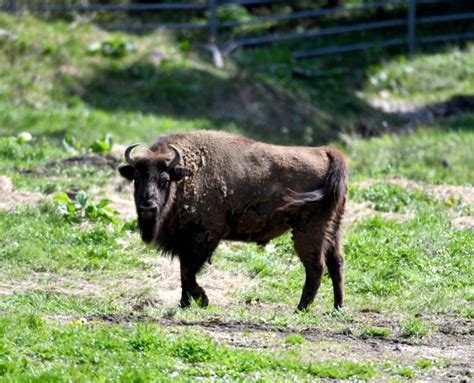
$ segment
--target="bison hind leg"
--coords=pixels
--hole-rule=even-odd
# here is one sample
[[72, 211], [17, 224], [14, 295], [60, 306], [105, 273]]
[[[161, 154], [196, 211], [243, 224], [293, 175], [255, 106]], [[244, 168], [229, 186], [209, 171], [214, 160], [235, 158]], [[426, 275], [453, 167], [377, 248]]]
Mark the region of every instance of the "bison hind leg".
[[334, 298], [334, 306], [335, 310], [340, 310], [343, 308], [344, 294], [344, 262], [343, 253], [341, 249], [340, 239], [340, 235], [338, 233], [332, 242], [326, 252], [326, 264], [328, 268], [329, 275], [332, 281], [333, 286]]
[[343, 287], [344, 281], [343, 268], [344, 262], [341, 247], [341, 238], [340, 223], [342, 214], [338, 212], [332, 212], [325, 209], [318, 209], [303, 226], [299, 225], [293, 225], [293, 237], [295, 249], [305, 268], [306, 277], [300, 301], [297, 308], [299, 310], [305, 310], [313, 301], [319, 288], [325, 266], [327, 266], [329, 274], [332, 280], [334, 292], [334, 307], [338, 310], [342, 308], [343, 302]]
[[313, 301], [319, 288], [325, 265], [325, 259], [323, 255], [325, 238], [323, 234], [323, 225], [317, 222], [313, 222], [305, 227], [305, 231], [301, 231], [297, 229], [293, 229], [293, 237], [295, 249], [304, 266], [306, 277], [300, 301], [297, 307], [298, 311], [305, 310]]

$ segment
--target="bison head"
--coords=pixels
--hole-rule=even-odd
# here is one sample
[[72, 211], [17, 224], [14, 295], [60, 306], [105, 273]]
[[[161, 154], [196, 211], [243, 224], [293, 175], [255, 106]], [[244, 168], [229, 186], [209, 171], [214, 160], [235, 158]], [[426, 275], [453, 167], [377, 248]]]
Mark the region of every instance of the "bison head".
[[[169, 210], [174, 197], [175, 183], [187, 175], [187, 170], [179, 166], [182, 156], [178, 148], [170, 144], [170, 154], [160, 154], [152, 152], [136, 158], [132, 158], [131, 152], [139, 144], [135, 144], [128, 147], [125, 151], [125, 157], [127, 164], [119, 166], [118, 170], [123, 177], [130, 181], [134, 181], [134, 195], [138, 218], [138, 222], [141, 232], [142, 238], [145, 242], [150, 243], [155, 239], [164, 218]], [[172, 158], [168, 155], [173, 153]]]

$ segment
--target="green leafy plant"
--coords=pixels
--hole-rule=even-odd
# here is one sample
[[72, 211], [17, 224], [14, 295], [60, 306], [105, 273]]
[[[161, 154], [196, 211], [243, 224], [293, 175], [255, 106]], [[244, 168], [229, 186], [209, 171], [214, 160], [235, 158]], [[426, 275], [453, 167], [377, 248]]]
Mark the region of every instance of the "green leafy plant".
[[86, 148], [78, 142], [76, 141], [75, 137], [69, 134], [66, 134], [62, 141], [62, 144], [65, 151], [72, 155], [85, 154], [86, 152]]
[[99, 154], [103, 154], [108, 153], [112, 150], [112, 146], [113, 144], [111, 135], [108, 132], [102, 139], [98, 139], [91, 143], [88, 148], [94, 153]]
[[28, 132], [22, 132], [17, 135], [16, 139], [19, 144], [23, 144], [32, 140], [33, 139], [32, 135]]
[[87, 146], [85, 146], [81, 143], [76, 140], [74, 136], [67, 134], [62, 141], [63, 147], [67, 152], [73, 155], [92, 153], [99, 154], [103, 154], [108, 153], [112, 150], [113, 142], [110, 133], [107, 133], [104, 137], [96, 140]]
[[80, 191], [73, 200], [64, 192], [57, 194], [54, 199], [58, 204], [59, 211], [64, 216], [73, 221], [80, 221], [86, 219], [93, 221], [106, 221], [114, 223], [118, 223], [118, 217], [117, 219], [118, 212], [108, 206], [111, 200], [103, 199], [98, 202], [93, 202], [84, 191]]

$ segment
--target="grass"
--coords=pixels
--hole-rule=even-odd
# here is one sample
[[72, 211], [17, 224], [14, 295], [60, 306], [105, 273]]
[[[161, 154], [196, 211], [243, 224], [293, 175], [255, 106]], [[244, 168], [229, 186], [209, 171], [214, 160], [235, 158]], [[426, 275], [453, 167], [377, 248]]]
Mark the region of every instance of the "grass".
[[369, 94], [375, 95], [385, 91], [384, 96], [390, 99], [410, 101], [420, 104], [443, 101], [455, 95], [469, 94], [474, 86], [474, 50], [471, 45], [466, 51], [454, 49], [444, 53], [440, 53], [428, 56], [418, 55], [414, 59], [408, 60], [402, 56], [383, 65], [376, 65], [370, 68], [370, 75], [365, 90]]
[[377, 327], [371, 326], [365, 327], [362, 333], [363, 336], [376, 337], [386, 337], [390, 335], [390, 330], [386, 328]]
[[418, 337], [422, 337], [427, 336], [430, 330], [429, 326], [418, 318], [414, 317], [415, 318], [410, 318], [406, 320], [402, 323], [403, 330], [402, 331], [404, 336], [409, 338]]
[[[384, 134], [366, 140], [353, 133], [358, 116], [395, 124], [393, 117], [374, 110], [364, 100], [388, 88], [391, 98], [411, 102], [438, 101], [460, 92], [473, 91], [469, 65], [473, 49], [457, 50], [410, 59], [388, 58], [370, 69], [365, 65], [350, 75], [293, 77], [288, 46], [240, 52], [228, 68], [218, 71], [177, 36], [155, 33], [143, 36], [106, 32], [89, 25], [39, 21], [30, 15], [14, 18], [0, 14], [0, 27], [17, 34], [17, 41], [0, 40], [0, 174], [9, 177], [20, 192], [34, 191], [50, 197], [36, 205], [0, 211], [0, 336], [0, 380], [9, 381], [197, 381], [233, 381], [398, 380], [423, 379], [440, 373], [442, 355], [429, 360], [394, 354], [380, 338], [401, 339], [415, 347], [421, 342], [434, 349], [445, 334], [437, 329], [454, 324], [460, 334], [472, 316], [472, 229], [455, 227], [451, 219], [472, 215], [473, 207], [461, 198], [437, 199], [423, 190], [406, 189], [387, 180], [396, 177], [427, 184], [472, 185], [473, 174], [474, 120], [472, 113], [443, 119], [403, 134]], [[333, 312], [331, 283], [326, 274], [314, 305], [305, 313], [293, 313], [300, 294], [304, 272], [294, 252], [290, 235], [284, 235], [264, 247], [230, 242], [219, 248], [204, 276], [220, 275], [206, 288], [211, 292], [225, 285], [229, 305], [212, 303], [208, 309], [181, 310], [160, 300], [173, 283], [179, 288], [179, 280], [172, 281], [155, 251], [141, 243], [133, 221], [103, 219], [101, 199], [116, 171], [110, 167], [70, 166], [60, 161], [72, 155], [60, 142], [70, 134], [80, 143], [80, 152], [110, 133], [115, 143], [148, 142], [164, 132], [203, 129], [224, 129], [275, 142], [315, 144], [332, 137], [349, 159], [351, 174], [350, 200], [368, 205], [376, 215], [358, 219], [345, 228], [347, 310]], [[85, 190], [95, 210], [86, 215], [86, 205], [72, 209], [78, 201], [54, 198], [59, 192]], [[375, 354], [366, 347], [366, 337], [382, 348]], [[450, 67], [456, 85], [451, 89], [444, 74]], [[335, 58], [319, 62], [317, 69], [325, 71]], [[224, 275], [236, 275], [243, 279], [228, 285]], [[404, 217], [403, 222], [389, 218], [392, 212]], [[21, 132], [31, 133], [32, 139], [18, 139]], [[465, 335], [457, 335], [448, 342], [463, 341]], [[422, 82], [413, 76], [423, 69]]]
[[[37, 208], [27, 208], [18, 210], [13, 213], [0, 211], [0, 226], [2, 233], [1, 241], [2, 245], [0, 256], [5, 267], [11, 264], [32, 269], [37, 271], [54, 272], [63, 269], [101, 270], [105, 268], [121, 268], [143, 265], [139, 257], [141, 245], [136, 244], [133, 251], [124, 251], [123, 247], [117, 242], [117, 238], [126, 236], [127, 232], [122, 230], [120, 225], [113, 225], [106, 222], [96, 222], [89, 227], [85, 225], [71, 225], [67, 218], [60, 215], [56, 205], [50, 203]], [[14, 241], [9, 240], [14, 237]]]
[[265, 354], [244, 350], [231, 350], [222, 347], [210, 339], [195, 333], [172, 336], [151, 324], [140, 324], [129, 327], [121, 325], [110, 327], [95, 323], [72, 322], [63, 326], [51, 325], [38, 317], [31, 315], [25, 318], [1, 319], [0, 327], [5, 339], [1, 352], [3, 356], [0, 370], [4, 380], [14, 379], [44, 381], [55, 381], [70, 379], [81, 381], [92, 378], [97, 381], [112, 380], [127, 381], [131, 379], [143, 381], [190, 381], [198, 379], [210, 380], [215, 379], [248, 380], [264, 381], [271, 376], [278, 379], [289, 376], [307, 381], [313, 377], [341, 379], [354, 378], [366, 379], [375, 375], [374, 369], [369, 365], [358, 365], [348, 361], [340, 362], [325, 361], [310, 363], [302, 363], [290, 354]]
[[471, 184], [474, 177], [473, 168], [465, 165], [474, 161], [474, 136], [473, 132], [474, 116], [470, 114], [437, 123], [428, 129], [419, 129], [412, 134], [392, 135], [385, 135], [367, 140], [349, 140], [346, 144], [347, 153], [350, 159], [351, 172], [354, 179], [389, 177], [403, 177], [428, 183], [441, 184]]
[[[406, 222], [401, 223], [377, 217], [352, 225], [347, 231], [344, 245], [347, 263], [347, 289], [348, 299], [353, 303], [377, 307], [385, 312], [412, 311], [455, 311], [468, 316], [473, 315], [468, 305], [470, 282], [474, 276], [469, 265], [472, 260], [469, 250], [474, 244], [470, 230], [462, 230], [452, 227], [448, 219], [449, 210], [436, 203], [427, 206], [423, 202], [416, 211], [416, 217]], [[293, 254], [292, 245], [289, 235], [272, 242], [276, 245], [274, 251], [249, 245], [229, 250], [222, 254], [225, 260], [223, 267], [246, 272], [251, 277], [259, 277], [259, 284], [255, 288], [246, 290], [242, 299], [247, 302], [283, 302], [289, 305], [297, 303], [304, 274], [298, 259]], [[326, 309], [330, 309], [331, 295], [329, 279], [324, 279], [319, 301]], [[278, 277], [285, 274], [285, 278]]]

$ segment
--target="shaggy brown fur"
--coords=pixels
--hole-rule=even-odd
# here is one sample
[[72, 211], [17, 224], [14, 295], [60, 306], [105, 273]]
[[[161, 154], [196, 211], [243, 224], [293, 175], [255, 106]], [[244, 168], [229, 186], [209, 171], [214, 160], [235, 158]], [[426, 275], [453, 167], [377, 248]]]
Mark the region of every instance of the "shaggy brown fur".
[[[296, 251], [306, 270], [306, 279], [298, 309], [303, 310], [313, 301], [319, 286], [324, 266], [327, 265], [334, 289], [334, 305], [338, 310], [343, 305], [343, 262], [340, 227], [347, 195], [347, 168], [344, 158], [336, 149], [328, 147], [284, 147], [257, 142], [232, 134], [213, 131], [200, 131], [191, 133], [173, 134], [162, 137], [150, 147], [148, 152], [136, 157], [132, 165], [122, 165], [119, 170], [124, 177], [135, 180], [135, 199], [139, 216], [139, 223], [144, 241], [153, 243], [161, 249], [179, 257], [181, 265], [182, 296], [181, 306], [189, 306], [191, 296], [207, 306], [208, 300], [204, 290], [196, 283], [196, 274], [210, 257], [221, 239], [257, 242], [263, 244], [291, 229]], [[183, 155], [179, 165], [172, 169], [167, 168], [175, 153], [170, 149], [170, 143], [178, 148]]]

